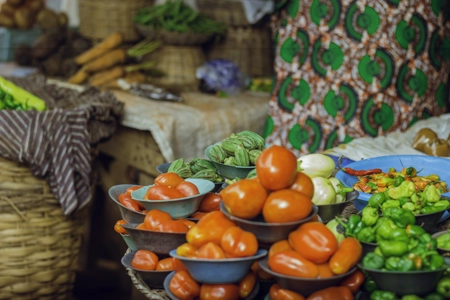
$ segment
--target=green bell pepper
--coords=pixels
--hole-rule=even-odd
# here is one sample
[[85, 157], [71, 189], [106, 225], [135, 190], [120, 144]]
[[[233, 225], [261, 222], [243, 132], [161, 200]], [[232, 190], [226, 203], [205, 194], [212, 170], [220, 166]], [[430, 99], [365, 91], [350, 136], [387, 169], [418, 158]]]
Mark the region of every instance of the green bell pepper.
[[385, 259], [383, 257], [372, 252], [368, 252], [363, 258], [363, 260], [362, 262], [363, 266], [369, 269], [379, 269], [383, 268], [385, 263]]
[[366, 226], [370, 226], [375, 225], [379, 217], [378, 210], [378, 208], [375, 208], [370, 206], [366, 206], [362, 211], [362, 222], [364, 222]]
[[381, 239], [385, 240], [388, 240], [390, 236], [390, 232], [395, 228], [399, 228], [398, 227], [391, 218], [384, 218], [382, 223], [380, 224], [379, 225], [375, 232], [377, 236], [377, 241], [379, 240], [378, 235]]
[[436, 292], [429, 294], [425, 296], [424, 300], [445, 300], [445, 298], [443, 296]]
[[389, 237], [388, 239], [392, 241], [401, 241], [406, 243], [409, 244], [410, 240], [410, 239], [404, 228], [395, 228], [390, 231]]
[[356, 214], [351, 214], [353, 215], [350, 215], [347, 222], [345, 223], [341, 222], [341, 220], [339, 219], [337, 219], [340, 224], [344, 227], [345, 227], [345, 231], [344, 235], [347, 237], [355, 237], [354, 232], [356, 228], [361, 221], [361, 217], [360, 216]]
[[402, 258], [398, 257], [392, 256], [393, 257], [388, 257], [385, 262], [385, 268], [388, 270], [396, 271], [398, 268], [398, 264], [401, 259]]
[[393, 208], [400, 207], [400, 202], [397, 200], [396, 200], [389, 199], [385, 201], [381, 206], [381, 208], [383, 211], [387, 209], [388, 208]]
[[387, 291], [376, 290], [370, 294], [370, 300], [399, 300], [399, 299], [395, 294], [395, 293]]
[[383, 254], [382, 254], [380, 249], [378, 245], [376, 248], [375, 246], [374, 253], [384, 258]]
[[353, 232], [353, 236], [356, 237], [357, 237], [358, 234], [365, 228], [366, 228], [366, 224], [362, 221], [360, 221], [356, 226]]
[[397, 256], [401, 256], [405, 254], [409, 251], [408, 247], [408, 243], [401, 241], [393, 240], [391, 241], [383, 240], [378, 242], [378, 247], [380, 247], [381, 253], [382, 253], [384, 257]]
[[399, 261], [397, 267], [397, 271], [406, 272], [412, 271], [416, 269], [415, 268], [414, 261], [411, 259], [407, 257], [402, 257]]
[[420, 193], [419, 196], [421, 194], [423, 198], [425, 198], [428, 202], [432, 202], [433, 203], [439, 201], [441, 197], [441, 193], [439, 189], [435, 186], [432, 184], [430, 184], [426, 186], [422, 193]]
[[403, 209], [399, 207], [397, 208], [389, 208], [384, 211], [383, 212], [383, 216], [387, 216], [391, 218], [398, 227], [405, 228], [409, 224], [414, 224], [416, 223], [416, 219], [414, 215], [411, 211]]
[[386, 201], [386, 197], [384, 193], [376, 193], [371, 196], [368, 201], [369, 206], [373, 208], [378, 208]]
[[417, 238], [423, 234], [426, 233], [424, 229], [420, 226], [413, 224], [409, 224], [408, 226], [407, 224], [406, 230], [405, 230], [408, 235], [412, 238]]
[[365, 279], [363, 286], [363, 287], [367, 292], [371, 293], [378, 289], [378, 287], [374, 280], [370, 276], [366, 276]]
[[420, 211], [421, 214], [430, 214], [442, 211], [447, 209], [441, 206], [436, 206], [432, 205], [434, 206], [427, 206], [423, 207]]
[[436, 238], [437, 243], [437, 247], [447, 250], [450, 250], [450, 232], [446, 232], [448, 233], [443, 234]]
[[373, 228], [371, 227], [364, 227], [357, 235], [357, 239], [362, 242], [371, 243], [375, 241], [375, 233]]
[[437, 292], [444, 297], [448, 299], [450, 298], [450, 277], [448, 276], [444, 276], [446, 277], [442, 277], [438, 282], [436, 286], [436, 292]]
[[419, 243], [418, 247], [419, 245], [429, 251], [432, 251], [437, 249], [437, 242], [429, 233], [425, 233], [418, 237]]
[[424, 299], [418, 296], [414, 295], [405, 295], [400, 299], [403, 300], [424, 300]]
[[408, 210], [412, 212], [416, 210], [416, 207], [414, 203], [410, 202], [407, 202], [400, 207], [403, 209]]
[[446, 263], [443, 256], [434, 251], [431, 251], [431, 252], [423, 254], [422, 256], [424, 269], [429, 270], [437, 270], [442, 269], [446, 267]]
[[450, 205], [450, 201], [446, 200], [440, 200], [436, 202], [435, 202], [433, 206], [435, 207], [439, 206], [443, 208], [443, 209], [447, 209]]
[[410, 197], [416, 192], [415, 185], [412, 181], [403, 181], [399, 186], [390, 188], [388, 190], [388, 194], [390, 198], [395, 199], [399, 199], [403, 197]]
[[405, 181], [405, 178], [402, 176], [397, 176], [395, 179], [394, 187], [398, 187], [401, 183]]

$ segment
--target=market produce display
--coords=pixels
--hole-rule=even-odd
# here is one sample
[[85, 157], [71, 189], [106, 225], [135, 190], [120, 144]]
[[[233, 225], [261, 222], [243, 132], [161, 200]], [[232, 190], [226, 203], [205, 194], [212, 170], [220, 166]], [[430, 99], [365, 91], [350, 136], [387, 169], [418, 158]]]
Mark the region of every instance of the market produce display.
[[170, 164], [167, 172], [173, 172], [177, 174], [183, 178], [197, 178], [206, 179], [211, 181], [217, 183], [223, 182], [223, 177], [217, 173], [217, 169], [214, 164], [210, 161], [202, 158], [195, 158], [188, 162], [185, 162], [183, 158], [179, 158]]
[[35, 96], [29, 92], [19, 87], [12, 82], [7, 80], [0, 76], [0, 109], [24, 110], [28, 110], [33, 109], [38, 111], [42, 111], [46, 109], [46, 105], [45, 101]]

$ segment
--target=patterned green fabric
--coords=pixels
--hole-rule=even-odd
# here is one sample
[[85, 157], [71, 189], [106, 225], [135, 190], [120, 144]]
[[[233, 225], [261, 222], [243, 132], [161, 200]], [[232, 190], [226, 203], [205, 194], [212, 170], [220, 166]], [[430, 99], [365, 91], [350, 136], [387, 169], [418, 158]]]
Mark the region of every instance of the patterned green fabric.
[[349, 1], [341, 0], [290, 0], [277, 15], [272, 17], [276, 47], [275, 71], [276, 75], [265, 132], [268, 144], [281, 144], [298, 153], [305, 153], [321, 151], [360, 137], [381, 135], [394, 131], [404, 131], [417, 120], [446, 113], [448, 108], [449, 91], [448, 76], [450, 72], [450, 9], [448, 0], [364, 0]]

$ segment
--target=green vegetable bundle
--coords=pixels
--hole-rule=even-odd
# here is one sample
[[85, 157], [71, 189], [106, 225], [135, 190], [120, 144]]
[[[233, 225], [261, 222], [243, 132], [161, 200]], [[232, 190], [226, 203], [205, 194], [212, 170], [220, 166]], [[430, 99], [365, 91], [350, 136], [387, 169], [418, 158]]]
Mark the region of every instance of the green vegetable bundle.
[[185, 178], [197, 178], [209, 180], [213, 182], [218, 183], [223, 182], [223, 178], [217, 173], [217, 169], [211, 161], [205, 159], [199, 158], [195, 158], [189, 162], [185, 162], [183, 158], [180, 158], [171, 163], [167, 171], [177, 173], [180, 177]]
[[227, 28], [226, 24], [219, 22], [217, 22], [197, 12], [187, 5], [181, 0], [176, 0], [172, 1], [168, 0], [164, 4], [138, 9], [134, 18], [134, 21], [139, 24], [157, 29], [162, 29], [173, 33], [173, 31], [182, 33], [189, 32], [205, 34], [224, 34]]
[[42, 111], [46, 109], [46, 105], [44, 101], [25, 90], [15, 85], [13, 82], [9, 81], [2, 77], [0, 77], [0, 109], [26, 110], [34, 109], [38, 111]]

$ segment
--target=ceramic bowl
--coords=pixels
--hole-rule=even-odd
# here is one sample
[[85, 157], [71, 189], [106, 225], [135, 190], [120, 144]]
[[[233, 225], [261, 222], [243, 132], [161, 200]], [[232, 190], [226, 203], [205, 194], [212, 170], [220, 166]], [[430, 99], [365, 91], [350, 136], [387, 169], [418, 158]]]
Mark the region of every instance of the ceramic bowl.
[[267, 248], [272, 244], [283, 239], [287, 239], [290, 232], [298, 228], [302, 224], [309, 221], [316, 215], [318, 211], [318, 207], [314, 205], [309, 215], [305, 218], [301, 220], [295, 222], [281, 223], [266, 223], [261, 215], [260, 215], [253, 219], [249, 220], [236, 217], [232, 215], [226, 210], [223, 201], [220, 205], [220, 209], [225, 216], [229, 219], [235, 222], [237, 226], [238, 226], [244, 230], [254, 233], [260, 245], [260, 247]]
[[132, 269], [136, 274], [147, 286], [151, 288], [162, 289], [164, 288], [164, 279], [173, 271], [156, 271], [144, 270], [136, 269], [131, 266], [131, 263], [136, 252], [131, 252], [124, 255], [121, 260], [122, 265], [127, 268]]
[[136, 186], [136, 184], [119, 184], [121, 185], [116, 185], [110, 188], [109, 191], [109, 195], [112, 200], [118, 205], [123, 221], [124, 220], [128, 223], [137, 224], [141, 223], [144, 221], [145, 215], [144, 213], [134, 211], [122, 205], [119, 201], [119, 195], [125, 193], [127, 189], [131, 187]]
[[358, 198], [359, 192], [354, 190], [355, 191], [350, 192], [346, 194], [346, 198], [344, 202], [331, 204], [317, 205], [318, 209], [318, 214], [321, 218], [324, 223], [327, 223], [335, 218], [336, 216], [341, 215], [346, 206], [351, 202], [352, 202]]
[[[391, 155], [389, 156], [383, 156], [365, 159], [350, 163], [346, 167], [358, 170], [365, 170], [369, 169], [380, 168], [383, 172], [387, 172], [389, 168], [393, 168], [400, 170], [404, 167], [413, 167], [417, 170], [421, 170], [421, 174], [427, 175], [431, 174], [435, 174], [439, 175], [440, 179], [450, 185], [450, 172], [447, 171], [450, 169], [450, 159], [443, 158], [424, 155]], [[358, 180], [357, 176], [353, 176], [339, 170], [335, 177], [341, 180], [344, 185], [351, 188]], [[353, 202], [357, 210], [360, 211], [367, 205], [368, 201], [372, 194], [360, 192], [358, 198]], [[450, 213], [444, 211], [440, 221], [447, 219], [450, 215]], [[450, 192], [442, 195], [444, 196], [450, 196]]]
[[424, 296], [434, 291], [437, 283], [443, 275], [446, 269], [444, 268], [440, 270], [413, 271], [407, 272], [377, 270], [366, 268], [359, 263], [358, 267], [369, 275], [376, 283], [379, 289], [393, 292], [400, 296], [412, 294], [419, 296]]
[[126, 229], [127, 233], [137, 249], [142, 249], [154, 252], [154, 253], [162, 255], [168, 255], [171, 250], [175, 249], [179, 246], [186, 242], [186, 233], [175, 233], [155, 231], [146, 230], [140, 229], [136, 229], [137, 224], [124, 224], [121, 226]]
[[249, 257], [218, 259], [205, 259], [184, 257], [176, 254], [176, 250], [169, 251], [170, 256], [180, 259], [191, 275], [197, 282], [202, 283], [215, 284], [224, 283], [237, 283], [246, 275], [251, 268], [251, 265], [256, 261], [267, 255], [267, 250], [261, 249], [254, 255]]
[[210, 149], [215, 145], [210, 145], [205, 149], [205, 153], [206, 157], [213, 162], [217, 169], [219, 174], [224, 177], [231, 180], [237, 178], [243, 179], [247, 177], [248, 173], [254, 169], [255, 169], [255, 166], [248, 166], [244, 167], [238, 166], [233, 166], [227, 165], [213, 161], [210, 156]]
[[303, 278], [285, 275], [275, 272], [270, 269], [268, 265], [268, 258], [266, 257], [258, 262], [262, 269], [274, 277], [276, 281], [280, 284], [281, 288], [287, 289], [293, 291], [302, 295], [306, 297], [317, 291], [333, 286], [337, 286], [343, 279], [352, 274], [357, 270], [357, 267], [353, 268], [348, 272], [344, 274], [335, 276], [328, 278]]
[[174, 219], [181, 218], [189, 217], [196, 212], [205, 194], [213, 190], [215, 185], [211, 181], [203, 179], [186, 179], [186, 181], [190, 182], [196, 185], [199, 191], [198, 195], [178, 199], [166, 200], [143, 200], [146, 193], [149, 187], [153, 186], [146, 186], [134, 191], [132, 194], [132, 199], [140, 202], [149, 211], [153, 209], [158, 209], [166, 212], [170, 214]]
[[[162, 174], [165, 173], [167, 173], [169, 168], [171, 164], [172, 163], [165, 163], [158, 165], [156, 168], [157, 171]], [[220, 183], [214, 182], [213, 182], [215, 186], [212, 192], [216, 192], [220, 190], [223, 184], [223, 182], [218, 182]]]

